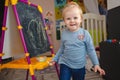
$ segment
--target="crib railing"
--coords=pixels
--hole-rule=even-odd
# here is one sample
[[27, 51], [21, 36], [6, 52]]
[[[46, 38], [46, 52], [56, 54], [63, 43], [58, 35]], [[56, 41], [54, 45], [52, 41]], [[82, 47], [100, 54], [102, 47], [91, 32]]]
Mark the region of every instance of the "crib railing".
[[100, 46], [99, 45], [99, 42], [107, 40], [106, 39], [106, 20], [105, 15], [100, 15], [91, 13], [87, 13], [83, 15], [83, 19], [82, 28], [83, 28], [89, 31], [93, 39], [94, 45], [96, 47]]

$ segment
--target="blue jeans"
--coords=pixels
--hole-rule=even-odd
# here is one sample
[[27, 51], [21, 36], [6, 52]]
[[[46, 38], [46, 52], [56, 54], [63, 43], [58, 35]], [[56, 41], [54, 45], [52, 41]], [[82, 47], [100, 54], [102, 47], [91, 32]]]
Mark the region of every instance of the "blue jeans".
[[71, 80], [71, 76], [72, 78], [72, 80], [84, 80], [85, 76], [86, 71], [85, 73], [85, 67], [84, 67], [80, 69], [74, 69], [70, 68], [67, 66], [63, 64], [60, 64], [60, 79], [58, 80]]

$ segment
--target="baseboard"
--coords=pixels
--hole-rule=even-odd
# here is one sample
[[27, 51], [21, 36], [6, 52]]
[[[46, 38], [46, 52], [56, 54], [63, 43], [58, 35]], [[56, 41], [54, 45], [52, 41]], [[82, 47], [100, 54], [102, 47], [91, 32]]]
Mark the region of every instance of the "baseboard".
[[2, 62], [3, 64], [9, 62], [13, 60], [13, 57], [9, 57], [9, 58], [2, 59]]

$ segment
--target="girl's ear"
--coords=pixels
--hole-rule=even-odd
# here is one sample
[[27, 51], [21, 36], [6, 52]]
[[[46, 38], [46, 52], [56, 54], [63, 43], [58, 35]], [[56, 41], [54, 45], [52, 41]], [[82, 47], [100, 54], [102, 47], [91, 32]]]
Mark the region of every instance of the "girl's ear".
[[83, 15], [81, 15], [81, 19], [83, 20]]

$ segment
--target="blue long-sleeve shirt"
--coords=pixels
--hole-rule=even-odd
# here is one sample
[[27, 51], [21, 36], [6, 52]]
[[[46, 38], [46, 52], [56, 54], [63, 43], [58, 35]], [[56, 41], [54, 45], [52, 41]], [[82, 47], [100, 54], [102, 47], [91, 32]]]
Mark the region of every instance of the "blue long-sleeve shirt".
[[71, 68], [78, 69], [84, 67], [86, 64], [86, 55], [88, 54], [94, 66], [95, 65], [99, 65], [99, 63], [95, 50], [92, 39], [88, 31], [81, 28], [80, 29], [74, 32], [71, 32], [68, 30], [67, 29], [62, 32], [61, 40], [61, 44], [59, 49], [54, 58], [52, 59], [55, 61], [59, 63], [60, 64], [64, 64], [70, 67]]

